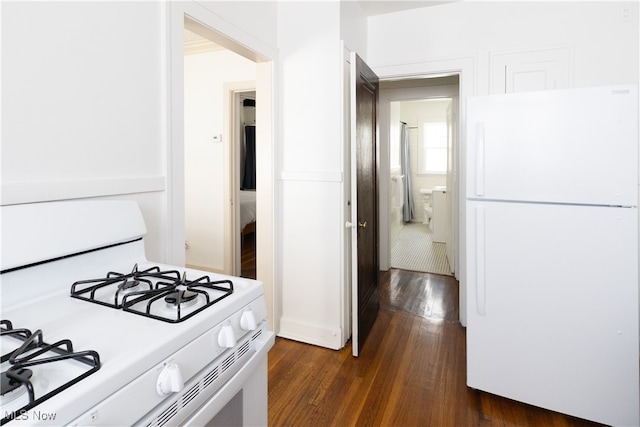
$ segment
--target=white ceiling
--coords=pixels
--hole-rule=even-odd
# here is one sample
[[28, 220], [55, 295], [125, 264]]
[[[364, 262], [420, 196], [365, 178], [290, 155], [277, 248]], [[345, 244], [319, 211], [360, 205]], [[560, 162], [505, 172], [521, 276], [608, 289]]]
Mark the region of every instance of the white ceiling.
[[192, 32], [185, 28], [184, 31], [184, 53], [188, 55], [214, 51], [224, 50], [224, 48], [209, 40], [199, 35]]
[[[459, 0], [372, 0], [355, 0], [362, 8], [366, 16], [371, 16], [396, 12], [407, 10], [432, 6], [459, 1]], [[222, 50], [223, 48], [208, 40], [190, 31], [185, 29], [184, 33], [185, 49], [185, 54], [200, 53], [208, 51]], [[340, 0], [343, 1], [355, 1], [353, 0]]]
[[397, 1], [391, 0], [357, 0], [360, 5], [367, 16], [379, 15], [413, 9], [439, 5], [441, 4], [450, 3], [459, 0], [443, 0], [439, 1], [433, 0], [407, 0], [405, 1], [401, 0]]

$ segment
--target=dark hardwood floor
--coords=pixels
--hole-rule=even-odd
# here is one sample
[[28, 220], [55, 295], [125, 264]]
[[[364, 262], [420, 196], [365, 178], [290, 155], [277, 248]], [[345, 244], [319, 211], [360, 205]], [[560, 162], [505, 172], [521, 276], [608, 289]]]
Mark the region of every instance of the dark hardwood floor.
[[381, 274], [381, 310], [359, 358], [352, 357], [350, 342], [343, 350], [336, 351], [279, 338], [269, 354], [269, 425], [274, 426], [435, 426], [596, 426], [600, 425], [467, 388], [466, 383], [466, 347], [465, 329], [458, 323], [458, 283], [454, 278], [392, 269]]
[[255, 232], [242, 237], [241, 243], [241, 276], [247, 278], [256, 279], [256, 243], [255, 236], [256, 238]]

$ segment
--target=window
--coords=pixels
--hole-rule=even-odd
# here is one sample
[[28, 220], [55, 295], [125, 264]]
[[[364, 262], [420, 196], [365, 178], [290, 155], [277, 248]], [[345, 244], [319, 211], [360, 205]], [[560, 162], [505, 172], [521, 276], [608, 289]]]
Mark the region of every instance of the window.
[[419, 169], [417, 173], [426, 174], [445, 174], [447, 171], [447, 122], [426, 122], [422, 123], [420, 143]]

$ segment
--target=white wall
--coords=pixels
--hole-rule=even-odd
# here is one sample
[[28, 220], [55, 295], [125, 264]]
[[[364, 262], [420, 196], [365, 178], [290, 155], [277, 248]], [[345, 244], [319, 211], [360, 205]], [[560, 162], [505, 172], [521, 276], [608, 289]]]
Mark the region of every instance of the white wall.
[[282, 316], [280, 320], [280, 335], [286, 337], [338, 349], [342, 346], [341, 313], [342, 258], [341, 253], [343, 226], [341, 212], [343, 179], [341, 114], [342, 94], [341, 89], [340, 8], [338, 2], [283, 2], [278, 6], [279, 81], [282, 110], [280, 118], [281, 136], [280, 151], [281, 241]]
[[165, 201], [166, 83], [163, 72], [166, 65], [161, 41], [165, 32], [164, 6], [156, 2], [38, 2], [2, 2], [2, 204], [38, 202], [49, 200], [94, 197], [133, 198], [140, 202], [148, 229], [146, 248], [150, 259], [162, 261], [166, 258], [166, 242], [162, 230], [166, 223], [162, 212]]
[[351, 51], [356, 52], [363, 59], [367, 60], [367, 27], [368, 23], [367, 18], [357, 1], [340, 1], [340, 39], [344, 41], [345, 46]]
[[145, 243], [150, 260], [180, 264], [184, 261], [184, 198], [182, 125], [171, 118], [173, 109], [182, 111], [183, 70], [181, 60], [174, 66], [175, 55], [170, 54], [171, 49], [182, 50], [182, 23], [185, 11], [217, 27], [247, 48], [262, 54], [261, 59], [276, 55], [276, 2], [55, 2], [2, 2], [2, 137], [1, 204], [9, 204], [96, 197], [136, 199], [141, 206], [148, 230]]
[[[639, 69], [638, 2], [579, 1], [573, 2], [487, 2], [463, 1], [438, 6], [370, 17], [368, 25], [368, 43], [369, 63], [374, 69], [386, 66], [465, 57], [474, 57], [477, 66], [476, 85], [478, 93], [486, 92], [488, 85], [491, 54], [528, 51], [567, 46], [571, 52], [573, 86], [580, 87], [637, 82]], [[623, 21], [622, 8], [631, 8], [631, 20]]]
[[[224, 135], [223, 110], [224, 84], [230, 82], [256, 80], [256, 67], [255, 63], [230, 51], [217, 51], [185, 56], [185, 181], [185, 238], [188, 243], [186, 254], [186, 264], [216, 271], [222, 271], [225, 266], [225, 256], [224, 239], [224, 211], [228, 206], [224, 190], [228, 178], [224, 175], [228, 168], [224, 164], [223, 145], [235, 143], [230, 140], [230, 135]], [[217, 134], [222, 136], [222, 142], [214, 143], [212, 137]]]

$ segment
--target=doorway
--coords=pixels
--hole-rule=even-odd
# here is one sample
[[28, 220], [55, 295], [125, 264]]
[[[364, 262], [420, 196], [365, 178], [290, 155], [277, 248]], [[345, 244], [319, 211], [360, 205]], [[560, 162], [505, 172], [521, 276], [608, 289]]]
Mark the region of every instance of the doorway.
[[391, 267], [406, 270], [447, 275], [451, 275], [452, 271], [447, 258], [447, 246], [450, 242], [450, 223], [451, 211], [447, 191], [447, 181], [449, 149], [452, 144], [451, 106], [454, 99], [448, 97], [439, 97], [414, 100], [390, 101], [390, 161], [391, 187], [390, 196], [391, 204], [390, 229]]
[[380, 128], [382, 145], [387, 147], [386, 157], [381, 160], [385, 175], [380, 177], [388, 184], [388, 193], [380, 196], [389, 200], [388, 208], [382, 208], [381, 217], [381, 269], [397, 268], [446, 275], [454, 275], [457, 250], [457, 178], [458, 115], [459, 75], [441, 77], [430, 77], [395, 80], [382, 80], [380, 101], [381, 119]]
[[232, 119], [232, 125], [236, 125], [237, 132], [234, 132], [235, 150], [232, 156], [234, 164], [238, 166], [234, 177], [239, 185], [233, 185], [239, 189], [239, 197], [234, 214], [239, 225], [239, 242], [236, 251], [236, 265], [234, 273], [247, 278], [256, 279], [256, 243], [257, 221], [256, 199], [257, 191], [256, 158], [255, 140], [256, 132], [256, 91], [250, 91], [234, 92], [234, 106], [239, 107], [238, 120]]
[[[166, 198], [168, 231], [167, 260], [175, 265], [186, 265], [185, 242], [190, 243], [186, 238], [186, 192], [190, 188], [185, 183], [185, 77], [184, 32], [185, 28], [247, 60], [253, 65], [256, 97], [262, 101], [256, 106], [256, 122], [258, 126], [256, 137], [256, 171], [258, 186], [256, 205], [257, 214], [261, 219], [260, 231], [256, 236], [256, 249], [257, 257], [256, 276], [263, 283], [270, 329], [277, 331], [280, 326], [273, 320], [280, 317], [274, 314], [281, 310], [274, 296], [277, 288], [274, 284], [276, 271], [275, 256], [278, 250], [274, 245], [277, 223], [277, 190], [273, 184], [274, 153], [275, 149], [274, 68], [273, 59], [277, 57], [277, 50], [248, 36], [214, 14], [208, 9], [208, 5], [191, 2], [171, 2], [168, 8], [169, 34], [167, 48], [169, 62], [167, 95], [169, 137], [167, 141], [167, 191]], [[232, 207], [238, 202], [231, 197], [232, 192], [229, 179], [224, 187], [223, 214], [232, 217]], [[216, 142], [214, 136], [221, 134], [215, 131], [210, 137], [200, 142], [204, 144], [210, 143], [222, 148], [224, 159], [230, 158], [229, 144], [225, 144], [227, 132], [222, 131], [221, 143]], [[233, 242], [231, 229], [223, 227], [224, 253], [228, 253], [229, 242]], [[229, 159], [216, 170], [224, 177], [232, 176], [229, 170], [231, 163]], [[231, 257], [224, 257], [224, 271], [232, 271]], [[232, 80], [251, 80], [235, 74]]]
[[[243, 241], [253, 242], [252, 259], [254, 265], [248, 273], [255, 279], [255, 226], [250, 234], [244, 227], [250, 222], [255, 225], [256, 209], [255, 135], [256, 63], [208, 39], [206, 29], [200, 24], [185, 18], [184, 78], [185, 156], [184, 166], [185, 180], [185, 254], [186, 264], [191, 267], [231, 275], [241, 275], [240, 259]], [[253, 168], [253, 180], [249, 202], [241, 190], [245, 166], [243, 161], [246, 151], [246, 137], [250, 120], [252, 126]], [[245, 107], [246, 100], [254, 104], [250, 107]], [[247, 224], [240, 222], [248, 216]]]

